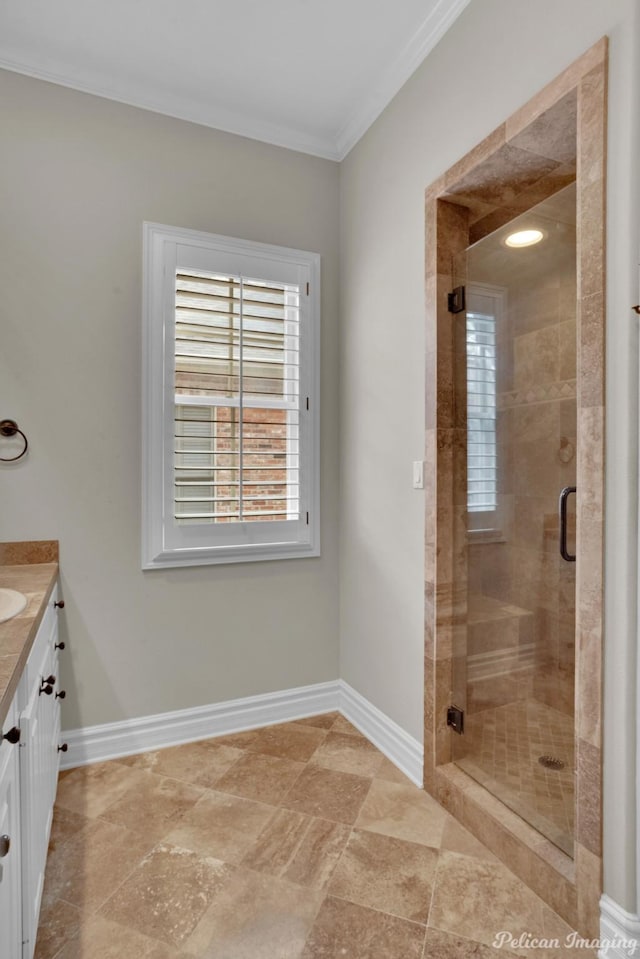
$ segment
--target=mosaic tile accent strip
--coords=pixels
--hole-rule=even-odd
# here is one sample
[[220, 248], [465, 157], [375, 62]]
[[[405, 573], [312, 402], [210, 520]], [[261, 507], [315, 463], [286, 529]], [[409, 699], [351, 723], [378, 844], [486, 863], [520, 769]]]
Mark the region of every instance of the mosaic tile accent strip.
[[576, 379], [570, 379], [558, 382], [537, 384], [522, 390], [509, 391], [498, 394], [497, 399], [497, 409], [504, 409], [522, 406], [575, 398], [577, 394]]

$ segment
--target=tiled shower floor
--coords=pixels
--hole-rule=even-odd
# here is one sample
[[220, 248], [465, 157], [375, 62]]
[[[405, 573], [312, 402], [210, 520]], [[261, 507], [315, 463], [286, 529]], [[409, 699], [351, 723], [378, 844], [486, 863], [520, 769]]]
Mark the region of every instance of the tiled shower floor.
[[[464, 740], [461, 744], [466, 756], [456, 761], [460, 767], [569, 855], [573, 854], [575, 784], [574, 731], [573, 717], [534, 700], [529, 700], [484, 710], [466, 717]], [[546, 768], [538, 763], [539, 756], [555, 756], [565, 764], [561, 770]]]
[[494, 937], [499, 930], [563, 939], [571, 930], [557, 915], [423, 791], [412, 784], [338, 713], [63, 772], [58, 789], [36, 959], [433, 959], [485, 959], [517, 955], [540, 959], [553, 959], [572, 950], [492, 948]]

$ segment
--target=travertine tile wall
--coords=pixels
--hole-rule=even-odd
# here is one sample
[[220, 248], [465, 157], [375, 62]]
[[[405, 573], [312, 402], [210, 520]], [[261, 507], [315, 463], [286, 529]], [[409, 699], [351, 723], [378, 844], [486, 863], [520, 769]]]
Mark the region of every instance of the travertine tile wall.
[[[598, 934], [601, 884], [601, 709], [603, 545], [604, 407], [604, 234], [607, 39], [603, 39], [426, 190], [426, 448], [425, 609], [425, 788], [484, 841], [548, 903], [583, 933], [593, 937]], [[577, 484], [576, 703], [577, 763], [575, 864], [452, 763], [451, 734], [446, 725], [446, 708], [455, 692], [453, 660], [466, 647], [467, 591], [466, 554], [459, 549], [464, 518], [465, 455], [454, 386], [455, 327], [445, 305], [455, 264], [466, 247], [566, 185], [575, 176], [565, 151], [574, 116], [577, 169], [578, 310], [577, 315], [578, 363], [577, 390], [578, 427]]]

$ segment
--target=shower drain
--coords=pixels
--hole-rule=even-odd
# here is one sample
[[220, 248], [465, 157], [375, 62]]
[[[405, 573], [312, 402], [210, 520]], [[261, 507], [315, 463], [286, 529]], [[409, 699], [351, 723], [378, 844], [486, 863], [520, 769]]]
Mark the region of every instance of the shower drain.
[[549, 769], [560, 770], [565, 768], [565, 762], [559, 758], [547, 755], [543, 755], [538, 758], [538, 763], [544, 767]]

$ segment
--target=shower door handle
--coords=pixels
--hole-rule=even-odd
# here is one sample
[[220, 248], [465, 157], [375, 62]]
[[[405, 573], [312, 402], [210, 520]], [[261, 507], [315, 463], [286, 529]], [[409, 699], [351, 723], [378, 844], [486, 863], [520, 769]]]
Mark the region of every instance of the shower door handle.
[[576, 486], [569, 486], [564, 488], [561, 492], [559, 500], [560, 540], [559, 544], [560, 548], [560, 553], [563, 559], [568, 562], [576, 562], [576, 555], [570, 554], [567, 550], [567, 503], [569, 495], [576, 493]]

